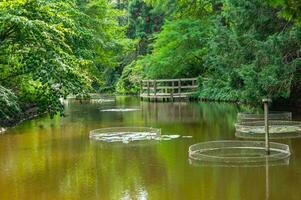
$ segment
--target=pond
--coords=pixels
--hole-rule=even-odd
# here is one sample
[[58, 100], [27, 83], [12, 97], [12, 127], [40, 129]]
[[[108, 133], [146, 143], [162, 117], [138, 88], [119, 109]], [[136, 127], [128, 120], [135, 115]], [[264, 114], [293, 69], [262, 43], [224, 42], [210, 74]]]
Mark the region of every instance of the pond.
[[[262, 199], [281, 200], [285, 199], [296, 200], [301, 198], [301, 139], [289, 139], [280, 141], [289, 144], [292, 152], [289, 164], [264, 167], [232, 167], [197, 165], [190, 164], [188, 157], [188, 147], [192, 144], [204, 141], [235, 139], [235, 123], [238, 110], [237, 106], [229, 104], [211, 103], [191, 103], [185, 102], [163, 103], [140, 102], [139, 98], [133, 97], [116, 97], [116, 101], [98, 102], [100, 101], [84, 102], [69, 99], [66, 103], [66, 117], [62, 118], [57, 116], [53, 119], [42, 117], [25, 122], [0, 136], [0, 199], [19, 200], [48, 200], [99, 199], [104, 200], [153, 199], [192, 200], [196, 199], [205, 200], [253, 200]], [[139, 145], [125, 144], [111, 145], [89, 140], [89, 131], [94, 129], [119, 126], [142, 126], [158, 128], [162, 128], [162, 134], [170, 134], [193, 137], [183, 137], [172, 140]], [[127, 108], [140, 107], [132, 112], [101, 112], [102, 109], [121, 108]], [[300, 120], [300, 116], [293, 113], [293, 117]]]

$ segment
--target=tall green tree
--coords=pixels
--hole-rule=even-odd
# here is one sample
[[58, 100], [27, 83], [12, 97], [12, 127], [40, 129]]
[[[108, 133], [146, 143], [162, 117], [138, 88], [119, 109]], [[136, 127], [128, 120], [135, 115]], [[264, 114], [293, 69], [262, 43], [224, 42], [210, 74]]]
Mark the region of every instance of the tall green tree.
[[[117, 62], [115, 54], [118, 48], [121, 43], [113, 41], [115, 37], [120, 35], [111, 36], [118, 31], [112, 29], [116, 24], [113, 17], [108, 3], [104, 0], [96, 0], [88, 3], [72, 0], [9, 0], [0, 2], [0, 84], [3, 92], [1, 92], [0, 101], [9, 101], [11, 98], [21, 109], [22, 113], [33, 107], [38, 109], [38, 112], [47, 112], [53, 115], [58, 112], [63, 112], [63, 106], [58, 99], [66, 97], [69, 94], [77, 94], [84, 93], [90, 90], [91, 83], [99, 80], [97, 73], [101, 67], [112, 65]], [[2, 113], [0, 126], [8, 122], [2, 119], [4, 115], [11, 117], [9, 121], [14, 120], [9, 111], [1, 108]]]
[[153, 45], [153, 49], [152, 53], [146, 56], [136, 63], [142, 65], [145, 70], [145, 73], [151, 78], [171, 78], [192, 77], [200, 75], [203, 71], [203, 57], [206, 53], [207, 49], [207, 43], [206, 39], [210, 34], [210, 30], [207, 29], [208, 25], [206, 20], [202, 20], [190, 18], [184, 18], [178, 20], [166, 22], [162, 31], [156, 37], [156, 39]]
[[122, 93], [137, 93], [138, 89], [137, 85], [137, 81], [141, 78], [142, 72], [135, 64], [139, 57], [147, 54], [151, 51], [152, 47], [153, 39], [155, 34], [161, 31], [161, 27], [163, 23], [164, 14], [160, 12], [156, 12], [153, 8], [152, 5], [148, 4], [143, 0], [128, 0], [128, 6], [126, 10], [127, 26], [127, 37], [131, 40], [135, 47], [124, 56], [124, 61], [120, 67], [121, 69], [121, 75], [119, 80], [116, 85], [117, 92]]
[[[187, 77], [200, 76], [200, 81], [199, 97], [217, 100], [230, 100], [257, 103], [264, 97], [269, 96], [275, 100], [291, 98], [301, 92], [300, 85], [300, 29], [298, 13], [299, 3], [295, 1], [230, 0], [222, 0], [218, 1], [206, 0], [189, 1], [173, 0], [164, 1], [160, 0], [148, 0], [147, 3], [153, 6], [155, 10], [163, 10], [167, 12], [165, 16], [168, 21], [164, 24], [160, 33], [156, 35], [151, 53], [139, 58], [131, 67], [133, 72], [141, 77], [162, 78]], [[129, 78], [127, 86], [136, 87], [130, 80], [138, 80]], [[141, 72], [137, 73], [138, 68]]]
[[208, 54], [205, 56], [208, 81], [203, 82], [200, 92], [200, 97], [223, 100], [234, 100], [248, 102], [259, 102], [264, 97], [268, 96], [274, 99], [284, 98], [288, 98], [291, 94], [294, 76], [299, 63], [300, 59], [297, 55], [300, 48], [298, 28], [293, 26], [287, 21], [277, 16], [277, 10], [259, 0], [228, 0], [224, 2], [222, 13], [214, 19], [215, 31], [210, 41], [209, 45]]

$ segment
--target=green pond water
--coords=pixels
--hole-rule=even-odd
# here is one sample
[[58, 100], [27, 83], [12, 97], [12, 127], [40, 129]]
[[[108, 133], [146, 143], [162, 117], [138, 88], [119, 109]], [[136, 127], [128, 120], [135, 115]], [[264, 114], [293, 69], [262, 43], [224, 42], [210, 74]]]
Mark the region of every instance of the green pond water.
[[[198, 166], [190, 164], [188, 157], [188, 147], [192, 144], [203, 141], [236, 139], [234, 126], [238, 109], [235, 105], [211, 103], [156, 103], [140, 102], [139, 98], [131, 97], [117, 97], [115, 102], [81, 102], [70, 99], [66, 104], [66, 118], [57, 117], [53, 119], [42, 117], [25, 122], [0, 136], [0, 200], [88, 200], [92, 199], [109, 200], [142, 200], [146, 199], [165, 200], [260, 200], [266, 199], [275, 200], [301, 200], [301, 139], [281, 140], [290, 146], [292, 154], [288, 165], [253, 167]], [[193, 136], [193, 138], [180, 138], [168, 141], [154, 142], [138, 144], [104, 144], [100, 142], [94, 142], [89, 139], [89, 131], [94, 129], [114, 126], [143, 126], [161, 128], [163, 134], [178, 134], [184, 136]], [[100, 109], [109, 109], [117, 107], [138, 107], [142, 110], [130, 112], [101, 112]], [[298, 115], [294, 114], [294, 119], [301, 119]]]

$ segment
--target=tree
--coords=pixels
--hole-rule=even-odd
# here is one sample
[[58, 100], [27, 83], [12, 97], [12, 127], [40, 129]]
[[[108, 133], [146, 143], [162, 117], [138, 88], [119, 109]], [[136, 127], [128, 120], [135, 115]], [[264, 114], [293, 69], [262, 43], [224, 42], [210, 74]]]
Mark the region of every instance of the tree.
[[205, 58], [207, 71], [208, 81], [203, 82], [200, 92], [200, 97], [223, 100], [234, 100], [253, 103], [260, 102], [262, 98], [268, 96], [274, 99], [287, 98], [291, 95], [291, 91], [294, 75], [300, 59], [297, 54], [300, 48], [298, 29], [293, 27], [290, 23], [277, 17], [277, 10], [271, 7], [259, 0], [229, 0], [224, 3], [221, 15], [216, 17], [215, 24], [217, 25], [209, 46], [208, 53]]
[[206, 53], [207, 49], [206, 50], [207, 43], [206, 39], [210, 34], [210, 30], [207, 29], [207, 22], [203, 20], [187, 18], [177, 20], [168, 22], [165, 23], [162, 31], [156, 37], [153, 47], [152, 53], [146, 56], [137, 62], [137, 64], [141, 64], [150, 78], [171, 78], [192, 77], [200, 75], [203, 70], [203, 57]]
[[[133, 69], [141, 69], [140, 78], [167, 78], [200, 76], [200, 81], [199, 97], [217, 100], [229, 100], [256, 103], [267, 96], [277, 100], [294, 96], [301, 90], [299, 85], [300, 79], [300, 28], [297, 15], [292, 13], [294, 20], [280, 16], [278, 12], [283, 13], [281, 6], [289, 6], [292, 10], [296, 4], [298, 10], [298, 2], [288, 1], [278, 1], [272, 6], [266, 2], [258, 0], [222, 0], [218, 1], [204, 0], [191, 1], [171, 0], [166, 1], [158, 0], [148, 0], [147, 3], [153, 6], [155, 11], [166, 11], [165, 16], [167, 20], [164, 24], [160, 33], [156, 35], [152, 44], [153, 50], [144, 56], [140, 56], [128, 72], [137, 71]], [[129, 77], [127, 86], [137, 87], [136, 84], [131, 84]]]
[[278, 8], [281, 10], [280, 14], [288, 20], [299, 22], [301, 21], [301, 1], [291, 0], [265, 0], [269, 3], [277, 8]]
[[[15, 101], [21, 109], [23, 113], [29, 108], [36, 107], [40, 113], [48, 112], [52, 115], [58, 112], [63, 112], [63, 106], [59, 100], [70, 94], [77, 94], [84, 93], [90, 90], [92, 81], [99, 81], [99, 77], [96, 72], [103, 67], [113, 65], [118, 62], [115, 55], [120, 44], [114, 41], [113, 32], [118, 34], [118, 30], [112, 30], [111, 25], [115, 24], [109, 5], [106, 0], [96, 0], [88, 3], [72, 0], [51, 0], [47, 1], [39, 0], [12, 0], [0, 2], [0, 84], [4, 91], [13, 93], [7, 97], [14, 97], [11, 101]], [[6, 99], [2, 92], [0, 99]], [[2, 119], [0, 125], [4, 125]]]

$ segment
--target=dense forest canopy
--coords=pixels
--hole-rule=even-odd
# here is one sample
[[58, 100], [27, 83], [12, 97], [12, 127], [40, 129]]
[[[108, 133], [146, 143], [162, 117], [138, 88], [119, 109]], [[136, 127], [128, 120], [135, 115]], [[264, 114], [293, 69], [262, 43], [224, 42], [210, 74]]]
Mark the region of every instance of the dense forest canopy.
[[47, 112], [51, 114], [64, 113], [60, 98], [65, 98], [69, 95], [82, 95], [91, 92], [114, 92], [126, 94], [138, 93], [140, 80], [146, 78], [164, 78], [199, 77], [199, 97], [215, 100], [226, 100], [256, 103], [267, 95], [277, 101], [284, 99], [294, 100], [300, 99], [301, 87], [300, 47], [301, 35], [301, 2], [292, 0], [110, 0], [0, 0], [0, 126], [12, 124], [29, 115]]
[[46, 112], [53, 114], [63, 111], [63, 107], [59, 99], [71, 94], [81, 94], [92, 90], [92, 85], [103, 86], [103, 74], [109, 68], [113, 68], [121, 61], [119, 57], [128, 46], [124, 43], [124, 31], [115, 20], [118, 14], [106, 0], [85, 1], [67, 0], [9, 0], [0, 2], [0, 111], [1, 125], [22, 116], [27, 111], [32, 111], [40, 113]]
[[164, 22], [160, 32], [153, 35], [153, 41], [151, 45], [151, 53], [141, 56], [130, 65], [126, 66], [123, 75], [119, 81], [124, 89], [119, 91], [137, 92], [138, 76], [142, 78], [166, 78], [189, 77], [200, 77], [199, 81], [200, 85], [198, 96], [204, 98], [215, 100], [227, 100], [257, 103], [264, 97], [269, 96], [275, 100], [295, 98], [300, 94], [300, 38], [300, 3], [295, 1], [229, 0], [202, 0], [192, 1], [170, 0], [166, 1], [160, 0], [148, 0], [147, 3], [153, 7], [153, 12], [164, 12]]

